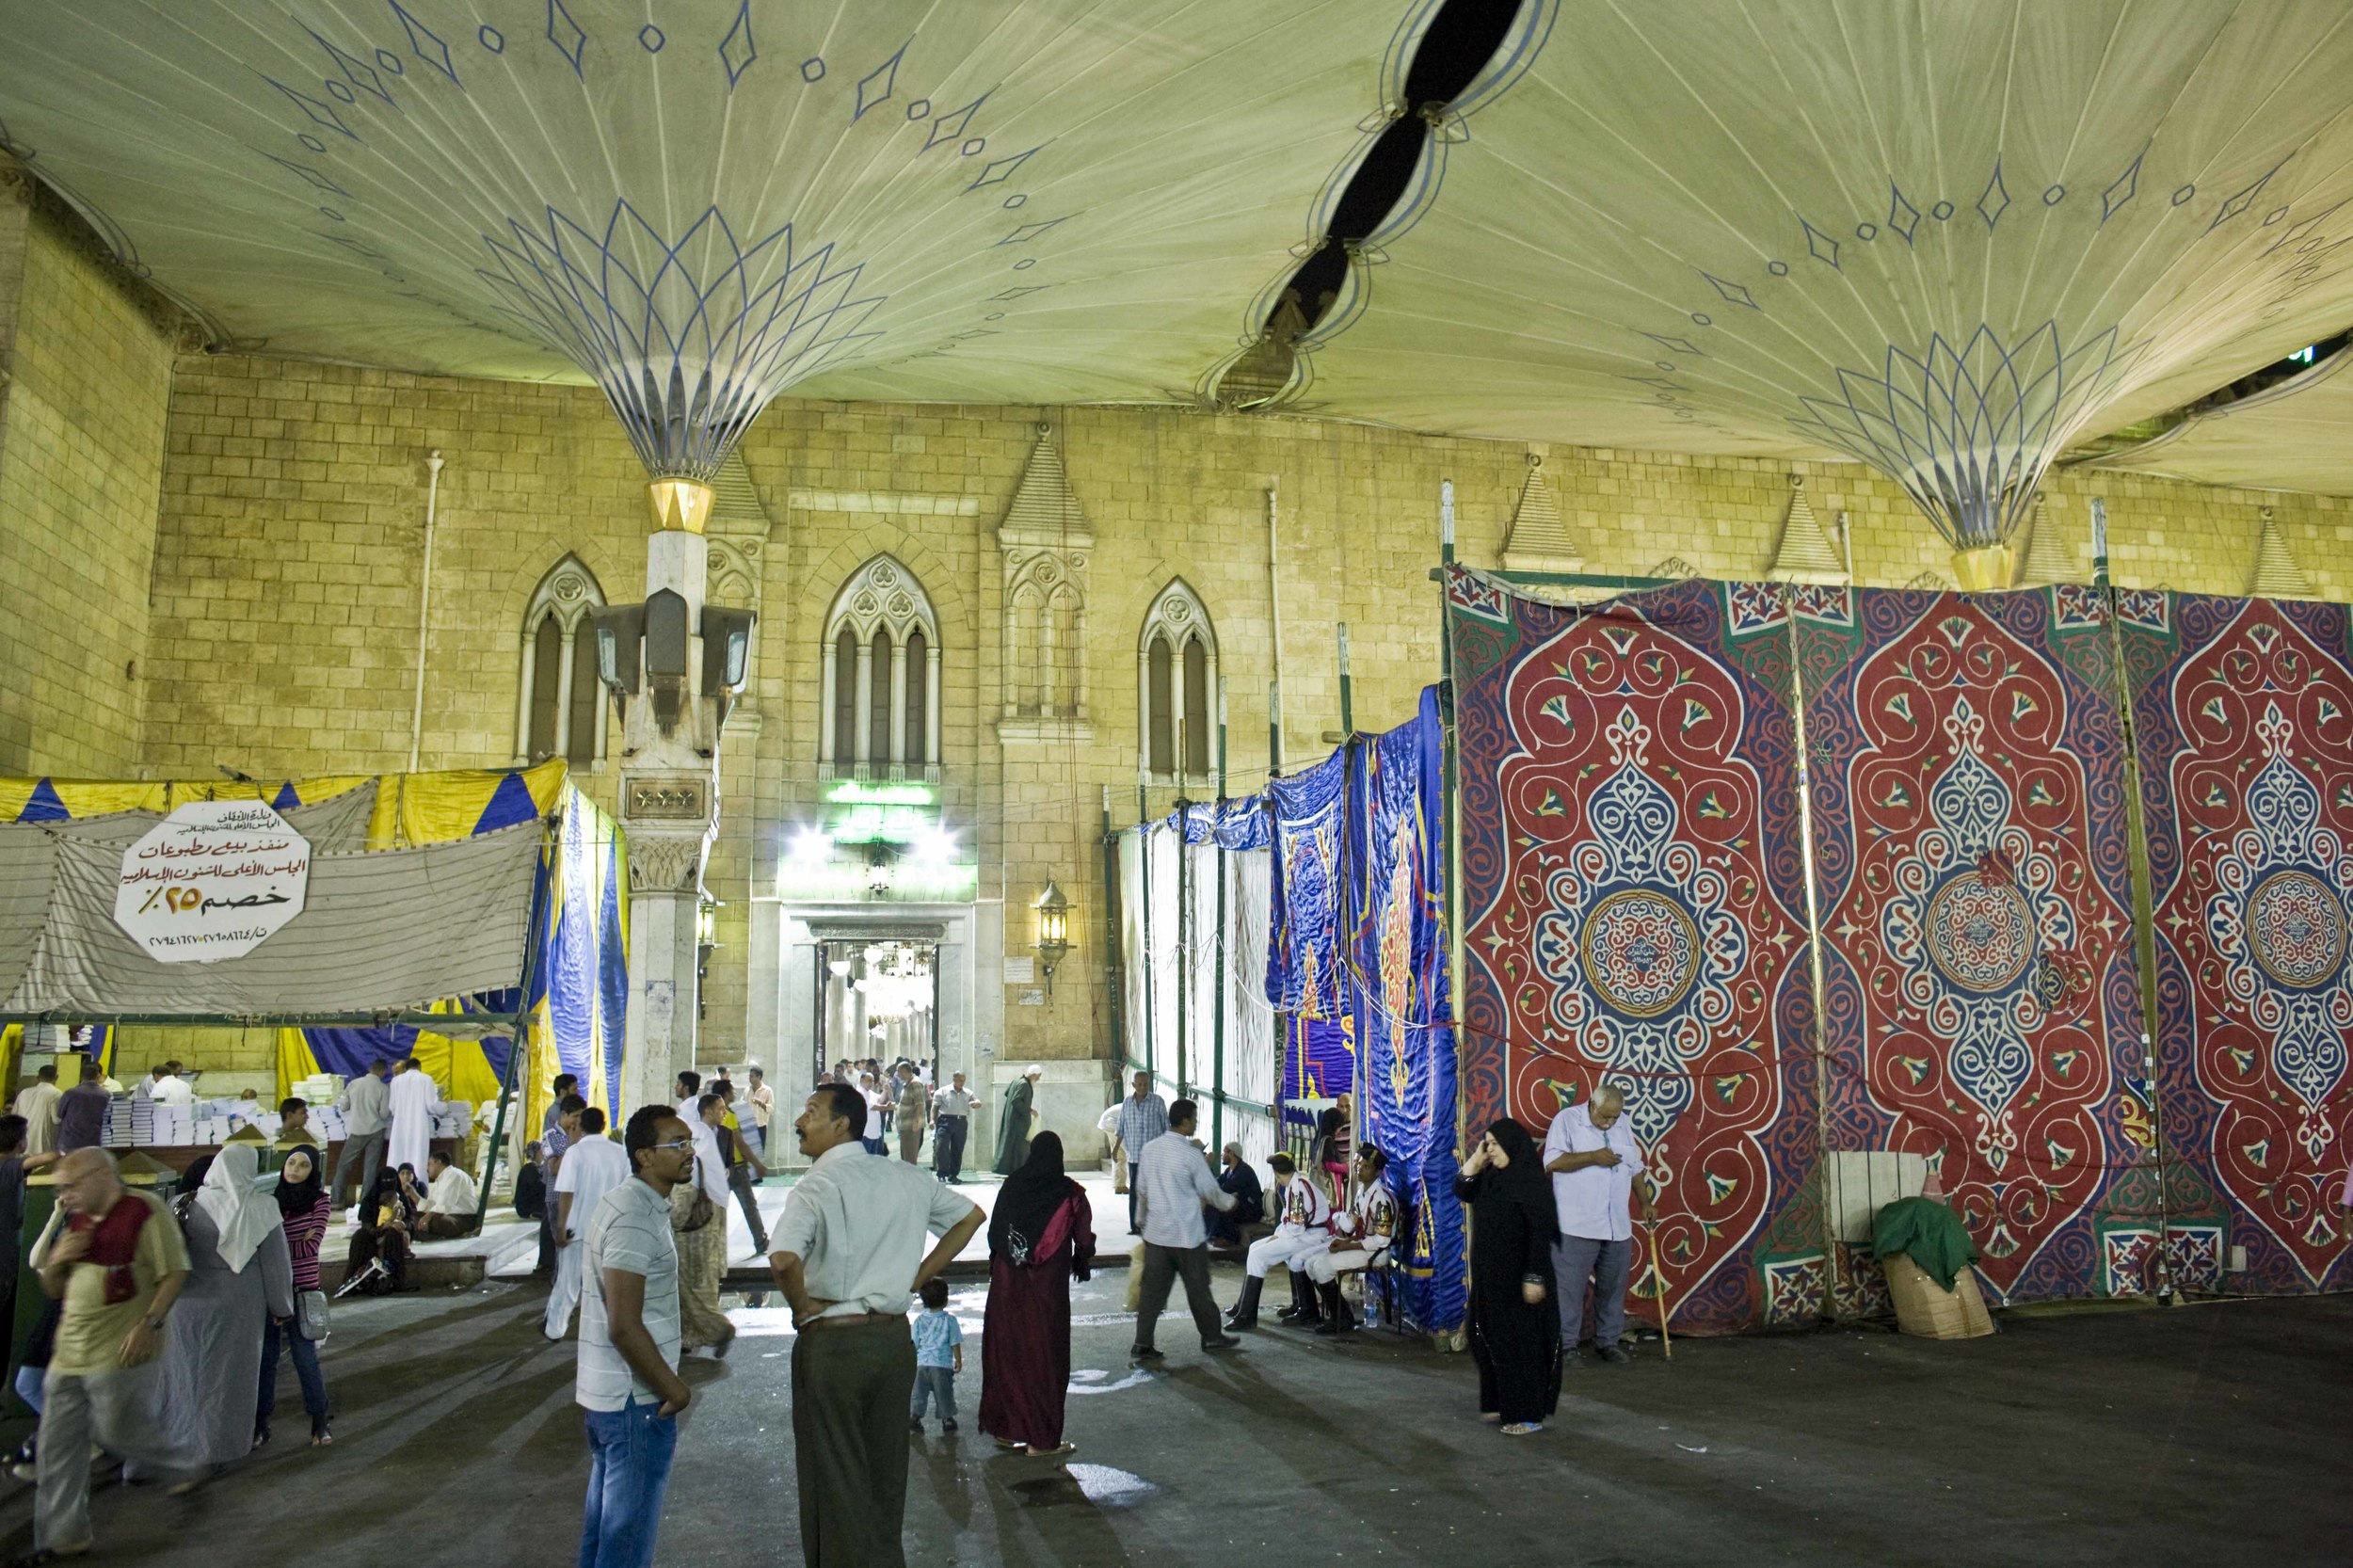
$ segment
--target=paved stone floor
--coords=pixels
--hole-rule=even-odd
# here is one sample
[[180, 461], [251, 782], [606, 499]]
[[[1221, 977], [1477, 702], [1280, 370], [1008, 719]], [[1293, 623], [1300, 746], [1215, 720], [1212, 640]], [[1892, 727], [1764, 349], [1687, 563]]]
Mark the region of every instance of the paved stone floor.
[[[1164, 1323], [1162, 1375], [1129, 1373], [1123, 1273], [1111, 1271], [1080, 1291], [1068, 1464], [1001, 1458], [972, 1429], [979, 1354], [962, 1383], [965, 1435], [920, 1439], [908, 1506], [909, 1562], [1064, 1565], [1381, 1563], [1729, 1565], [1757, 1562], [1933, 1564], [2314, 1564], [2353, 1562], [2353, 1503], [2344, 1459], [2353, 1411], [2353, 1298], [2008, 1317], [1997, 1338], [1940, 1344], [1857, 1331], [1681, 1343], [1671, 1365], [1649, 1345], [1636, 1367], [1576, 1371], [1559, 1417], [1542, 1436], [1507, 1440], [1477, 1421], [1470, 1363], [1374, 1333], [1337, 1345], [1263, 1330], [1230, 1358], [1200, 1358], [1180, 1319]], [[184, 1503], [114, 1487], [97, 1499], [102, 1560], [179, 1568], [570, 1563], [586, 1466], [570, 1391], [572, 1352], [538, 1339], [539, 1288], [498, 1280], [471, 1290], [344, 1305], [325, 1359], [339, 1413], [337, 1445], [311, 1451], [289, 1372], [276, 1444]], [[661, 1560], [695, 1564], [798, 1564], [785, 1356], [792, 1340], [774, 1310], [744, 1304], [740, 1345], [727, 1364], [692, 1363], [697, 1395], [668, 1499]], [[29, 1487], [0, 1497], [0, 1550], [29, 1544]], [[982, 1288], [965, 1286], [955, 1308], [977, 1327]], [[1231, 1300], [1239, 1271], [1219, 1266], [1219, 1296]]]

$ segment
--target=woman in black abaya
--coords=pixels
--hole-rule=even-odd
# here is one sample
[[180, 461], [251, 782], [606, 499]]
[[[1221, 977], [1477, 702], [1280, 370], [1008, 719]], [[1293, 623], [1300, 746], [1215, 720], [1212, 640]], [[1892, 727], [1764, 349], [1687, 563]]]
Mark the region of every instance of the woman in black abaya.
[[1472, 1209], [1472, 1241], [1469, 1295], [1469, 1339], [1481, 1374], [1481, 1414], [1513, 1436], [1536, 1432], [1557, 1405], [1561, 1376], [1559, 1317], [1548, 1297], [1551, 1287], [1550, 1251], [1558, 1233], [1555, 1206], [1539, 1148], [1523, 1126], [1507, 1116], [1491, 1125], [1456, 1179], [1456, 1195]]

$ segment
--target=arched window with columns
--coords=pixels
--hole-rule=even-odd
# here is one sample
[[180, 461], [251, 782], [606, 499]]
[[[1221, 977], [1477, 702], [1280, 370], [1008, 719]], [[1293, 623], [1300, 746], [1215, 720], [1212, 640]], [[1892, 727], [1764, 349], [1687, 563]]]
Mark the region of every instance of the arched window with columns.
[[1218, 664], [1214, 631], [1205, 606], [1186, 583], [1176, 578], [1155, 599], [1145, 616], [1139, 645], [1140, 760], [1144, 774], [1154, 782], [1178, 786], [1213, 781], [1214, 736]]
[[542, 578], [527, 605], [521, 623], [520, 660], [514, 761], [525, 765], [561, 755], [576, 767], [592, 766], [605, 757], [609, 706], [598, 680], [596, 650], [588, 613], [607, 603], [595, 576], [576, 556], [567, 554]]
[[936, 781], [940, 776], [940, 645], [936, 613], [920, 583], [904, 566], [887, 554], [861, 565], [838, 594], [824, 627], [821, 688], [820, 766], [824, 776]]

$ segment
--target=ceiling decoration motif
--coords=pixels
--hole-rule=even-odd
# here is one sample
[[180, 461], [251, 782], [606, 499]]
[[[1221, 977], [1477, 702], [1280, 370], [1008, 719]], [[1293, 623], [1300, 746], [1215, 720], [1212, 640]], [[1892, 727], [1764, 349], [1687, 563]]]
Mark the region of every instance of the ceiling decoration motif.
[[2131, 470], [2210, 484], [2353, 495], [2353, 377], [2343, 373], [2353, 366], [2353, 349], [2341, 348], [2308, 370], [2272, 387], [2189, 417], [2145, 441], [2101, 456], [2088, 466]]
[[1378, 305], [1319, 356], [1313, 400], [1324, 409], [1457, 433], [1700, 452], [1851, 456], [1897, 479], [1959, 552], [2007, 543], [2043, 469], [2070, 441], [2193, 397], [2353, 317], [2353, 14], [2330, 5], [2240, 8], [2124, 0], [1897, 7], [1872, 0], [1791, 0], [1766, 8], [1649, 8], [1565, 0], [1546, 48], [1450, 157], [1436, 218], [1385, 245]]
[[[1278, 290], [1324, 232], [1350, 174], [1406, 106], [1401, 84], [1438, 0], [0, 0], [0, 143], [82, 211], [130, 267], [199, 311], [231, 346], [448, 374], [595, 381], [655, 474], [708, 478], [745, 423], [774, 395], [1013, 403], [1193, 402], [1267, 343]], [[1434, 432], [1710, 454], [1858, 458], [1898, 480], [1959, 552], [2008, 547], [2047, 463], [2074, 442], [2185, 404], [2353, 320], [2353, 10], [2313, 0], [2232, 7], [2198, 0], [1777, 1], [1729, 8], [1528, 0], [1483, 71], [1442, 109], [1403, 197], [1349, 253], [1339, 295], [1248, 375], [1269, 403]], [[2290, 405], [2248, 403], [2120, 461], [2238, 478], [2226, 433]]]
[[605, 391], [651, 473], [707, 479], [767, 400], [829, 371], [838, 395], [1078, 401], [1166, 397], [1226, 335], [1234, 305], [1284, 254], [1326, 168], [1350, 145], [1397, 24], [1394, 10], [1327, 0], [1271, 8], [1244, 0], [0, 0], [0, 142], [83, 210], [132, 268], [191, 304], [240, 346], [455, 374], [592, 379]]

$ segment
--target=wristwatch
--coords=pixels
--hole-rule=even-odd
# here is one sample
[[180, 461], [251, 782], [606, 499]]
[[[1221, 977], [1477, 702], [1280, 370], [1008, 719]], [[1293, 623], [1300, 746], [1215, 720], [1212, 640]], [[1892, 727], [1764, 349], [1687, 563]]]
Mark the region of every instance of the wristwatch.
[[150, 1315], [144, 1319], [145, 1326], [152, 1332], [161, 1332], [165, 1325], [165, 1318], [160, 1315]]

